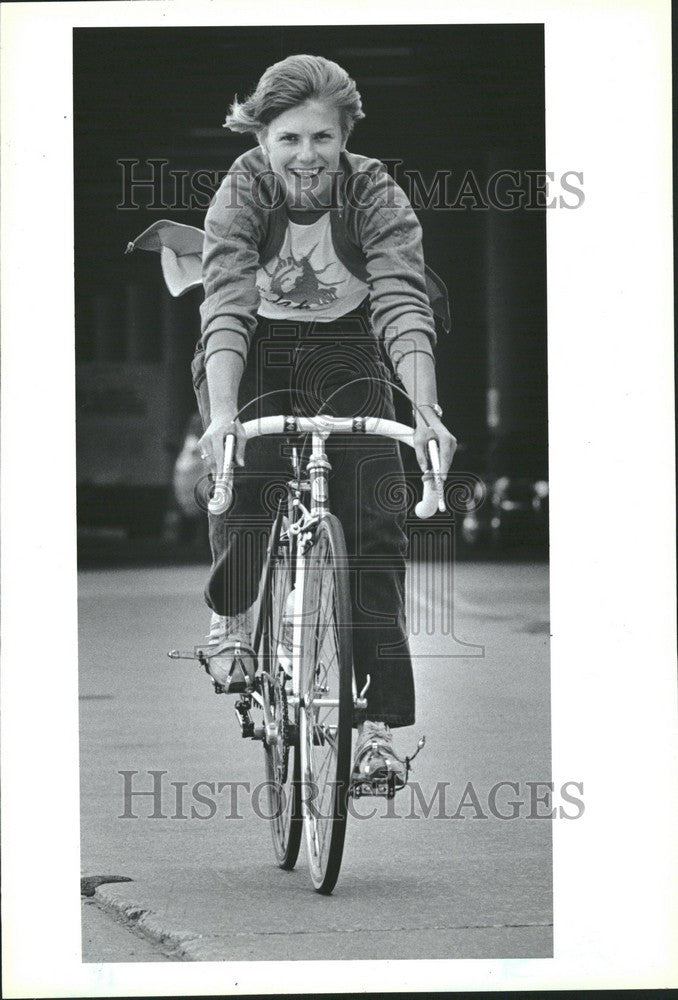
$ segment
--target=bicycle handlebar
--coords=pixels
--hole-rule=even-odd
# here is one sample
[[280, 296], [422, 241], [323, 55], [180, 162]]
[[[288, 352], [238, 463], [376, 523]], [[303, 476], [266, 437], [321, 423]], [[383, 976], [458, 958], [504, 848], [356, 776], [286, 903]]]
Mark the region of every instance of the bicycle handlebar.
[[[372, 417], [350, 417], [346, 418], [325, 416], [307, 417], [293, 417], [280, 415], [260, 418], [245, 422], [242, 426], [247, 440], [266, 435], [282, 435], [317, 432], [327, 436], [333, 433], [378, 435], [399, 441], [413, 447], [414, 430], [409, 426], [387, 419]], [[444, 512], [445, 506], [437, 440], [429, 440], [428, 447], [431, 469], [423, 474], [423, 497], [415, 506], [415, 514], [422, 519], [431, 517], [437, 510]], [[208, 505], [208, 510], [214, 514], [221, 514], [228, 508], [232, 489], [235, 434], [228, 434], [225, 440], [224, 472], [216, 477], [214, 494]]]

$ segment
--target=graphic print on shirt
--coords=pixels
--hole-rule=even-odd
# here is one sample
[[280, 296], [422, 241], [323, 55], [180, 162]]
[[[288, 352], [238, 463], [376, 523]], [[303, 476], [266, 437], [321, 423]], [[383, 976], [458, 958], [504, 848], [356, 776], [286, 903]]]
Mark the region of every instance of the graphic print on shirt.
[[330, 214], [326, 213], [311, 224], [306, 225], [289, 220], [283, 243], [275, 256], [257, 269], [256, 282], [260, 298], [258, 313], [267, 318], [330, 321], [347, 313], [359, 305], [368, 293], [367, 285], [348, 270], [338, 258], [332, 242]]
[[340, 279], [336, 282], [324, 282], [319, 276], [335, 265], [331, 262], [315, 270], [311, 259], [318, 248], [317, 243], [309, 253], [298, 259], [291, 252], [289, 256], [277, 258], [271, 272], [263, 265], [262, 269], [271, 279], [269, 291], [260, 290], [263, 297], [270, 302], [311, 309], [315, 306], [328, 304], [337, 300], [337, 285], [344, 283], [346, 279]]

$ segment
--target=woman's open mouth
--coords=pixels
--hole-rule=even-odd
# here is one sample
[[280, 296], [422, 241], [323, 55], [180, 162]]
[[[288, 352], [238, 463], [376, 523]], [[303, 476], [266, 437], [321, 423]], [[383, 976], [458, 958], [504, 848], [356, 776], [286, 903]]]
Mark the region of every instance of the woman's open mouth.
[[320, 167], [308, 169], [294, 168], [289, 168], [289, 171], [293, 176], [298, 177], [303, 180], [309, 180], [319, 175], [324, 168]]

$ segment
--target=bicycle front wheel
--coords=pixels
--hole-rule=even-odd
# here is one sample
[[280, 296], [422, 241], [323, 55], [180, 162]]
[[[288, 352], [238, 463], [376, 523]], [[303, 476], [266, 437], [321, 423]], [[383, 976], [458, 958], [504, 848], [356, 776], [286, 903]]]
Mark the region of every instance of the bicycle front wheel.
[[300, 737], [303, 821], [311, 875], [315, 889], [324, 894], [332, 893], [337, 880], [342, 858], [346, 826], [351, 765], [352, 724], [353, 720], [351, 608], [345, 543], [341, 524], [335, 516], [327, 514], [319, 522], [307, 559], [304, 588], [300, 688]]

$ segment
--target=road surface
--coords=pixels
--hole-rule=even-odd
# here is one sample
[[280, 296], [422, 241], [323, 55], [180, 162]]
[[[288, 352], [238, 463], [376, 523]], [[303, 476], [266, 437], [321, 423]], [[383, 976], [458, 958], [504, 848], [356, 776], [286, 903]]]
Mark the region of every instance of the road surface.
[[[550, 777], [548, 566], [461, 563], [455, 570], [415, 563], [410, 569], [409, 610], [417, 692], [417, 726], [398, 732], [401, 747], [411, 753], [421, 733], [428, 739], [412, 773], [420, 794], [405, 790], [392, 802], [362, 799], [349, 826], [342, 871], [333, 897], [322, 897], [312, 891], [303, 845], [296, 871], [286, 874], [275, 867], [263, 796], [257, 790], [264, 777], [261, 746], [241, 739], [229, 696], [214, 696], [208, 677], [193, 663], [168, 660], [165, 653], [172, 646], [189, 648], [204, 635], [208, 615], [201, 598], [205, 567], [87, 571], [80, 573], [81, 843], [83, 876], [119, 876], [132, 881], [101, 884], [92, 899], [110, 922], [112, 939], [129, 934], [127, 948], [92, 932], [90, 918], [83, 935], [83, 962], [176, 960], [521, 958], [552, 956], [551, 826], [548, 803], [538, 802]], [[150, 947], [141, 954], [138, 934], [146, 935]]]

